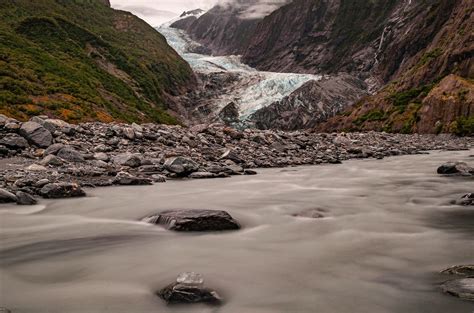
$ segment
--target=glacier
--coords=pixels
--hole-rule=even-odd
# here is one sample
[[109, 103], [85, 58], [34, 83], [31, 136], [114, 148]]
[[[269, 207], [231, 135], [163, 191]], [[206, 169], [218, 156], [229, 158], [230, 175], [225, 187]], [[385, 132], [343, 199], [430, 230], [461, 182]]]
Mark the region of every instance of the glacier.
[[230, 103], [234, 103], [238, 107], [239, 113], [239, 120], [243, 122], [256, 111], [273, 103], [287, 96], [307, 82], [313, 80], [320, 80], [324, 77], [321, 75], [271, 72], [259, 71], [241, 62], [241, 58], [237, 55], [225, 56], [215, 56], [202, 54], [193, 52], [199, 49], [200, 44], [192, 40], [184, 31], [169, 27], [175, 21], [171, 21], [156, 28], [166, 39], [169, 45], [175, 49], [190, 65], [193, 70], [197, 73], [207, 74], [228, 72], [238, 77], [236, 80], [231, 92], [227, 89], [213, 99], [213, 106], [218, 112]]

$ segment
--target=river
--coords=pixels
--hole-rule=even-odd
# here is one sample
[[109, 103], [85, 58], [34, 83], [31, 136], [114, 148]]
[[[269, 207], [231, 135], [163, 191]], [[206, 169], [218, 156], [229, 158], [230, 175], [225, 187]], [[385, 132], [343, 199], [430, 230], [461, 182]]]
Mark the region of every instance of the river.
[[[449, 266], [474, 262], [474, 212], [472, 208], [454, 206], [449, 202], [474, 189], [474, 182], [465, 178], [441, 177], [435, 173], [438, 165], [449, 160], [473, 161], [472, 151], [434, 152], [428, 155], [399, 156], [382, 160], [352, 160], [340, 165], [309, 166], [277, 169], [260, 169], [257, 176], [241, 176], [223, 179], [175, 181], [149, 186], [88, 189], [88, 198], [57, 200], [41, 200], [40, 205], [25, 207], [10, 205], [0, 205], [1, 237], [1, 279], [0, 306], [7, 307], [15, 313], [131, 312], [136, 313], [154, 312], [293, 313], [400, 313], [404, 312], [429, 313], [472, 313], [473, 304], [440, 293], [436, 285], [449, 278], [436, 273]], [[222, 233], [178, 233], [137, 221], [143, 216], [169, 208], [224, 209], [243, 224], [242, 230]], [[225, 303], [218, 307], [202, 305], [167, 306], [153, 293], [173, 281], [182, 271], [195, 271], [203, 274], [206, 286], [214, 288], [225, 298]], [[326, 218], [312, 219], [290, 216], [295, 212], [312, 208], [325, 209]]]

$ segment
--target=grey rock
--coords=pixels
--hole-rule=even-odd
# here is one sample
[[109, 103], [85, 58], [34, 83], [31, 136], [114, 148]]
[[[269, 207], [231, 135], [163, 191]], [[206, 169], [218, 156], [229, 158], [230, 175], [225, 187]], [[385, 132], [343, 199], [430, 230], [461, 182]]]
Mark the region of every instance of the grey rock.
[[73, 148], [68, 146], [65, 146], [58, 151], [56, 155], [60, 158], [69, 162], [78, 162], [80, 163], [85, 161], [84, 156], [79, 152]]
[[441, 286], [442, 291], [450, 295], [458, 297], [462, 299], [467, 300], [474, 301], [474, 278], [463, 278], [461, 279], [456, 279], [444, 282]]
[[44, 178], [45, 179], [41, 179], [37, 181], [34, 185], [36, 188], [41, 188], [46, 185], [50, 183], [50, 181], [48, 179]]
[[193, 172], [188, 176], [189, 178], [198, 179], [204, 179], [220, 177], [218, 175], [210, 172]]
[[141, 164], [141, 159], [140, 155], [136, 154], [128, 153], [123, 153], [117, 155], [113, 157], [113, 162], [116, 164], [124, 166], [135, 167], [139, 167]]
[[192, 173], [198, 171], [199, 167], [197, 163], [190, 159], [183, 157], [175, 157], [166, 159], [164, 166], [167, 170], [173, 173], [175, 173], [181, 176], [184, 176]]
[[134, 140], [135, 138], [135, 132], [133, 128], [125, 128], [124, 127], [123, 132], [124, 137], [130, 140]]
[[18, 191], [16, 194], [17, 200], [18, 201], [16, 201], [18, 205], [33, 205], [37, 204], [37, 200], [34, 197], [27, 193], [22, 191]]
[[113, 180], [113, 183], [119, 185], [150, 185], [152, 184], [152, 180], [145, 178], [141, 177], [137, 177], [125, 172], [119, 172]]
[[169, 230], [180, 231], [215, 231], [232, 230], [241, 229], [239, 224], [228, 212], [217, 210], [200, 210], [192, 209], [190, 210], [170, 210], [161, 212], [144, 218], [143, 221], [154, 224], [161, 224], [166, 226]]
[[438, 167], [437, 172], [438, 174], [449, 175], [471, 176], [474, 175], [474, 169], [464, 162], [448, 162]]
[[60, 166], [64, 164], [64, 161], [52, 154], [45, 156], [39, 163], [44, 166], [48, 165], [55, 166]]
[[442, 271], [440, 272], [444, 274], [463, 276], [470, 277], [474, 277], [474, 264], [470, 265], [458, 265], [450, 267]]
[[45, 198], [63, 198], [78, 197], [82, 197], [86, 195], [86, 194], [79, 185], [72, 183], [49, 183], [42, 187], [40, 191], [40, 195]]
[[55, 155], [59, 152], [58, 151], [62, 149], [65, 145], [60, 143], [57, 143], [53, 144], [45, 149], [43, 154], [44, 156], [52, 154]]
[[470, 206], [474, 205], [474, 193], [468, 193], [464, 195], [459, 199], [455, 202], [455, 204], [465, 206]]
[[48, 148], [52, 143], [53, 138], [51, 132], [49, 131], [38, 123], [34, 122], [27, 122], [22, 124], [19, 130], [19, 134], [29, 141], [30, 143], [42, 148]]
[[162, 183], [166, 182], [166, 177], [162, 175], [158, 174], [153, 174], [151, 177], [153, 181], [158, 183]]
[[324, 213], [323, 215], [324, 210], [318, 209], [307, 209], [291, 215], [295, 217], [314, 218], [320, 218], [324, 217]]
[[0, 188], [0, 203], [8, 203], [15, 202], [17, 201], [17, 197], [12, 193], [2, 188]]
[[11, 149], [17, 150], [21, 150], [25, 149], [29, 147], [28, 141], [24, 138], [16, 134], [11, 133], [6, 135], [2, 138], [0, 138], [0, 144], [5, 146]]
[[94, 159], [99, 160], [106, 162], [108, 162], [110, 160], [110, 156], [107, 154], [103, 152], [98, 152], [93, 155]]
[[163, 299], [166, 303], [171, 304], [180, 304], [199, 303], [220, 304], [222, 301], [222, 299], [216, 291], [199, 285], [192, 285], [175, 282], [162, 289], [158, 292], [158, 296]]

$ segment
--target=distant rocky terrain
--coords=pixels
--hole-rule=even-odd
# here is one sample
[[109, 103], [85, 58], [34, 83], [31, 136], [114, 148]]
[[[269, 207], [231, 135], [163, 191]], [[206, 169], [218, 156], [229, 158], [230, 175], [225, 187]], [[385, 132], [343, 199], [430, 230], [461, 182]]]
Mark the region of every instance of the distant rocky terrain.
[[27, 122], [22, 122], [0, 115], [0, 174], [1, 202], [18, 201], [22, 204], [32, 204], [36, 195], [48, 198], [72, 197], [85, 195], [81, 187], [120, 185], [145, 185], [172, 179], [185, 178], [198, 179], [227, 177], [231, 175], [254, 175], [257, 167], [279, 167], [296, 165], [337, 163], [354, 158], [382, 158], [395, 155], [422, 153], [427, 150], [442, 149], [465, 149], [473, 147], [473, 139], [468, 137], [460, 138], [449, 135], [438, 136], [430, 135], [406, 135], [370, 132], [366, 133], [331, 134], [302, 131], [289, 132], [269, 130], [237, 130], [221, 124], [199, 125], [189, 128], [156, 124], [126, 124], [84, 123], [76, 125], [43, 116], [35, 117]]
[[[366, 88], [359, 91], [361, 96], [337, 117], [327, 116], [328, 122], [316, 127], [319, 131], [342, 131], [372, 130], [408, 133], [456, 133], [461, 135], [474, 134], [473, 100], [474, 86], [472, 81], [474, 77], [472, 36], [474, 21], [474, 15], [471, 1], [467, 0], [388, 0], [371, 2], [359, 0], [342, 1], [294, 0], [263, 17], [252, 19], [242, 18], [242, 13], [253, 1], [244, 1], [244, 5], [217, 6], [198, 18], [189, 19], [185, 24], [174, 26], [185, 30], [193, 38], [218, 55], [241, 54], [244, 62], [258, 69], [268, 71], [328, 74], [346, 73], [366, 83]], [[286, 118], [275, 113], [292, 111], [296, 118], [308, 120], [308, 115], [320, 116], [318, 111], [307, 110], [307, 105], [297, 112], [279, 107], [297, 106], [295, 102], [287, 102], [262, 111], [259, 116], [275, 116], [278, 121], [270, 125], [264, 120], [265, 127], [288, 127], [280, 122]], [[308, 126], [302, 123], [300, 129]], [[298, 97], [298, 91], [292, 98]]]

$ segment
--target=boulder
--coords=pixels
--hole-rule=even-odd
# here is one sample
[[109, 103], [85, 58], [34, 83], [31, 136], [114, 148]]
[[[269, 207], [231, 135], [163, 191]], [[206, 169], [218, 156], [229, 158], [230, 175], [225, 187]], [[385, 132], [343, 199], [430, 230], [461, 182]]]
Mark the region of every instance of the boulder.
[[179, 275], [176, 282], [173, 283], [160, 290], [157, 295], [169, 304], [181, 304], [198, 303], [221, 304], [222, 299], [216, 291], [208, 288], [204, 287], [204, 281], [201, 275], [193, 272], [186, 272]]
[[202, 210], [193, 209], [189, 210], [168, 210], [144, 218], [143, 221], [154, 224], [161, 224], [166, 226], [169, 230], [180, 231], [214, 231], [233, 230], [240, 229], [239, 223], [233, 219], [231, 215], [224, 211], [216, 210]]
[[115, 184], [122, 185], [150, 185], [152, 184], [152, 180], [145, 178], [141, 177], [137, 177], [125, 172], [119, 172], [115, 177], [113, 180], [114, 185]]
[[139, 167], [141, 164], [141, 159], [140, 155], [136, 154], [128, 153], [123, 153], [117, 155], [113, 157], [113, 162], [116, 164], [123, 166], [135, 167]]
[[64, 144], [56, 143], [54, 144], [53, 144], [44, 150], [44, 151], [43, 155], [46, 156], [51, 154], [56, 155], [60, 149], [61, 151], [61, 149], [66, 146]]
[[28, 141], [24, 138], [16, 134], [12, 133], [6, 135], [2, 138], [0, 138], [0, 145], [2, 145], [10, 149], [17, 150], [22, 150], [29, 147]]
[[253, 170], [247, 169], [244, 170], [244, 175], [257, 175], [257, 172]]
[[49, 183], [42, 187], [40, 191], [40, 195], [45, 198], [63, 198], [78, 197], [82, 197], [86, 195], [80, 186], [74, 183]]
[[474, 265], [458, 265], [447, 268], [440, 273], [452, 275], [456, 275], [470, 277], [474, 277]]
[[0, 203], [8, 203], [15, 202], [17, 201], [17, 197], [12, 193], [2, 188], [0, 188]]
[[37, 164], [32, 164], [27, 167], [26, 166], [26, 170], [34, 172], [44, 172], [48, 170], [45, 166]]
[[16, 201], [18, 205], [33, 205], [37, 204], [37, 200], [34, 197], [27, 193], [22, 191], [18, 191], [16, 194], [17, 200], [18, 201]]
[[469, 206], [474, 205], [474, 193], [468, 193], [464, 195], [459, 199], [455, 202], [455, 204], [465, 206]]
[[474, 301], [474, 278], [463, 278], [451, 280], [444, 282], [441, 286], [442, 291], [450, 295], [458, 297], [465, 300], [469, 300]]
[[72, 147], [66, 146], [65, 146], [58, 151], [56, 155], [60, 158], [69, 162], [76, 162], [80, 163], [85, 161], [84, 156], [79, 152]]
[[123, 131], [123, 136], [128, 139], [130, 140], [134, 140], [135, 138], [135, 132], [133, 128], [124, 128]]
[[110, 159], [109, 155], [103, 152], [98, 152], [93, 155], [94, 159], [106, 162], [108, 162]]
[[173, 157], [166, 159], [166, 160], [164, 165], [167, 170], [180, 176], [185, 176], [194, 172], [198, 171], [199, 167], [199, 164], [198, 164], [192, 160], [184, 157]]
[[448, 162], [438, 167], [437, 172], [438, 174], [449, 175], [471, 176], [474, 175], [474, 169], [464, 162]]
[[42, 148], [48, 148], [52, 143], [53, 138], [51, 132], [49, 131], [40, 124], [35, 122], [26, 122], [22, 124], [19, 130], [19, 134], [29, 141], [30, 143]]

